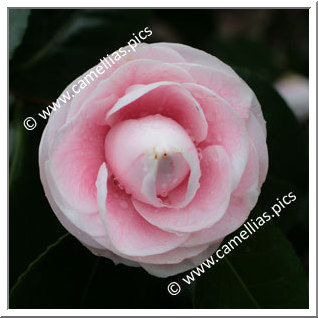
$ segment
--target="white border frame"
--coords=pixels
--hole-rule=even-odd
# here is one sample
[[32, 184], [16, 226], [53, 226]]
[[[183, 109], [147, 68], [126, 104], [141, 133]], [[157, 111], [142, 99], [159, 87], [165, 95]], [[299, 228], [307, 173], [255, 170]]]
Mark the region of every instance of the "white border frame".
[[[228, 0], [218, 1], [196, 0], [193, 5], [187, 2], [188, 6], [194, 8], [206, 7], [223, 8], [229, 7], [234, 8], [309, 8], [309, 59], [310, 63], [309, 72], [310, 109], [309, 142], [309, 163], [310, 169], [309, 186], [309, 207], [310, 211], [309, 238], [309, 272], [310, 276], [309, 285], [309, 309], [270, 309], [177, 309], [69, 309], [7, 309], [8, 292], [7, 287], [7, 262], [1, 261], [0, 314], [8, 316], [61, 316], [118, 316], [122, 315], [131, 316], [164, 316], [168, 315], [175, 316], [205, 316], [209, 315], [220, 316], [316, 316], [316, 2], [312, 1], [275, 0], [259, 1], [256, 5], [255, 1], [239, 1], [240, 7], [236, 7], [237, 2]], [[74, 0], [65, 0], [45, 1], [33, 0], [26, 2], [19, 0], [11, 0], [1, 6], [1, 32], [2, 43], [7, 43], [7, 7], [25, 7], [26, 3], [30, 7], [78, 7], [78, 5], [100, 8], [110, 7], [131, 7], [132, 4], [136, 7], [148, 8], [153, 7], [183, 7], [186, 2], [173, 0], [148, 1], [136, 0], [132, 3], [127, 1], [118, 0], [112, 5], [103, 1], [91, 0], [87, 3], [80, 3]], [[0, 226], [1, 244], [1, 255], [8, 255], [8, 239], [7, 232], [8, 216], [5, 212], [8, 208], [8, 186], [6, 178], [1, 178], [1, 205], [2, 209]], [[7, 76], [0, 87], [1, 96], [3, 101], [7, 100], [8, 106], [8, 52], [3, 48], [0, 53], [3, 73], [2, 77]], [[0, 112], [1, 123], [0, 128], [1, 132], [0, 137], [2, 149], [8, 149], [8, 108], [2, 105]], [[7, 158], [1, 155], [1, 176], [8, 175], [8, 168]]]

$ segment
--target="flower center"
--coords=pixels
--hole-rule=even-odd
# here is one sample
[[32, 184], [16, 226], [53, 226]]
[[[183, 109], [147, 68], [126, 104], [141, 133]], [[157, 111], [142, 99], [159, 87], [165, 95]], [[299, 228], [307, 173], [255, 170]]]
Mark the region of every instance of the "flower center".
[[181, 185], [185, 179], [190, 175], [189, 154], [197, 156], [196, 148], [188, 134], [178, 123], [171, 119], [160, 115], [154, 115], [136, 119], [131, 119], [123, 121], [113, 126], [107, 135], [105, 141], [105, 155], [108, 166], [118, 181], [125, 190], [130, 193], [138, 200], [155, 205], [163, 201], [168, 196], [169, 192]]

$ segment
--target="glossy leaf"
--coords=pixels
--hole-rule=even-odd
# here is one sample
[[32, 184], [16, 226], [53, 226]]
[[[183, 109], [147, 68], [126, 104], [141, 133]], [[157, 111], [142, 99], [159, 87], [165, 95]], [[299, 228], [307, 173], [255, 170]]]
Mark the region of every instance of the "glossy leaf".
[[180, 297], [176, 298], [167, 293], [167, 286], [171, 278], [164, 279], [153, 277], [140, 268], [129, 267], [122, 265], [114, 265], [111, 261], [101, 257], [96, 257], [84, 247], [74, 238], [68, 235], [52, 245], [29, 266], [25, 273], [24, 272], [11, 292], [10, 299], [10, 308], [192, 308], [191, 288], [185, 289]]
[[[258, 231], [251, 236], [223, 259], [205, 273], [204, 275], [197, 279], [197, 283], [195, 297], [195, 308], [226, 308], [230, 309], [245, 308], [308, 308], [308, 286], [307, 279], [301, 264], [291, 245], [277, 228], [272, 224], [265, 224]], [[226, 243], [229, 240], [225, 239], [222, 244]]]
[[9, 55], [10, 59], [11, 59], [15, 50], [20, 44], [23, 38], [25, 31], [27, 27], [29, 14], [30, 14], [30, 9], [9, 9]]
[[255, 93], [262, 107], [263, 114], [267, 124], [267, 140], [269, 155], [269, 168], [268, 175], [276, 179], [284, 180], [302, 188], [306, 191], [308, 187], [309, 164], [308, 155], [308, 148], [306, 145], [303, 133], [293, 113], [280, 96], [267, 81], [249, 71], [239, 69], [238, 71]]

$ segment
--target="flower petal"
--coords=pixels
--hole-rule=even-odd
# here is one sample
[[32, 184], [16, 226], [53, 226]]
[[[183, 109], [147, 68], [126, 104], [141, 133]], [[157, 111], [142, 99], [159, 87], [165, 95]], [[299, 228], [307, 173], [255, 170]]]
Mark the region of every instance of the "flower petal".
[[189, 248], [187, 247], [178, 247], [172, 250], [165, 253], [157, 254], [148, 256], [138, 257], [133, 257], [133, 260], [140, 262], [138, 263], [151, 264], [176, 264], [181, 262], [186, 259], [190, 258], [195, 257], [201, 253], [209, 247], [209, 244], [204, 244]]
[[[89, 84], [89, 87], [83, 89], [80, 93], [75, 95], [72, 101], [68, 116], [68, 120], [76, 116], [81, 109], [86, 108], [94, 111], [90, 105], [113, 96], [116, 100], [117, 99], [125, 95], [127, 89], [131, 86], [142, 84], [149, 84], [162, 81], [170, 81], [180, 83], [189, 82], [193, 82], [192, 77], [181, 67], [177, 65], [156, 61], [144, 58], [139, 60], [131, 60], [125, 63], [120, 63], [120, 68], [117, 63], [115, 71], [113, 66], [111, 70], [107, 70], [103, 75], [99, 77]], [[87, 75], [88, 71], [80, 77], [77, 81]]]
[[242, 176], [245, 169], [248, 157], [249, 147], [248, 135], [245, 123], [242, 120], [225, 100], [205, 87], [193, 83], [189, 84], [183, 84], [200, 104], [205, 114], [208, 125], [208, 133], [207, 137], [203, 142], [199, 144], [199, 147], [203, 149], [209, 145], [221, 145], [226, 151], [230, 159], [232, 168], [232, 189], [234, 190], [237, 186]]
[[176, 65], [182, 66], [192, 77], [197, 84], [207, 87], [228, 102], [231, 106], [239, 115], [243, 119], [247, 122], [252, 105], [255, 96], [253, 92], [248, 86], [240, 77], [235, 74], [224, 73], [224, 72], [214, 68], [213, 67], [203, 66], [196, 64], [179, 63]]
[[[107, 181], [107, 196], [105, 202], [105, 190], [98, 190], [98, 202], [99, 207], [106, 206], [100, 209], [101, 217], [104, 221], [107, 234], [112, 244], [113, 248], [120, 253], [131, 256], [144, 256], [162, 253], [169, 251], [179, 246], [187, 239], [188, 235], [178, 235], [164, 231], [150, 224], [137, 213], [131, 202], [131, 197], [117, 186], [114, 183], [109, 177]], [[105, 179], [106, 174], [104, 170], [106, 166], [100, 169], [100, 174], [97, 185], [99, 187], [106, 187], [101, 180]]]
[[228, 209], [224, 216], [219, 221], [209, 228], [191, 234], [191, 235], [187, 242], [182, 245], [185, 246], [194, 246], [222, 239], [224, 237], [237, 229], [244, 223], [253, 207], [255, 206], [259, 193], [259, 159], [253, 143], [250, 141], [250, 149], [248, 161], [245, 171], [239, 185], [232, 195]]
[[204, 66], [212, 67], [220, 71], [230, 74], [236, 74], [231, 67], [224, 63], [216, 57], [209, 54], [201, 50], [185, 45], [176, 43], [159, 42], [161, 43], [156, 43], [156, 47], [161, 47], [168, 48], [172, 49], [177, 52], [182, 56], [186, 63], [197, 64]]
[[102, 126], [98, 126], [93, 124], [84, 117], [78, 116], [75, 120], [64, 126], [59, 130], [55, 137], [50, 154], [50, 168], [52, 177], [57, 187], [56, 191], [58, 191], [65, 202], [81, 213], [89, 213], [97, 210], [95, 182], [100, 165], [104, 162], [104, 143], [105, 137], [109, 128]]
[[[185, 60], [179, 53], [172, 49], [168, 47], [162, 47], [154, 44], [140, 43], [136, 49], [135, 52], [131, 52], [128, 57], [128, 58], [133, 59], [151, 59], [157, 61], [165, 62], [168, 63], [172, 63], [185, 62]], [[126, 49], [130, 49], [127, 45]]]
[[247, 124], [248, 130], [249, 135], [255, 147], [258, 154], [259, 160], [259, 187], [262, 187], [261, 186], [265, 180], [268, 170], [268, 153], [266, 141], [266, 134], [264, 135], [263, 129], [261, 124], [260, 123], [252, 113], [251, 113]]
[[221, 241], [209, 245], [208, 248], [198, 255], [194, 257], [186, 259], [179, 263], [173, 264], [150, 264], [140, 263], [141, 266], [149, 273], [158, 277], [162, 277], [163, 278], [178, 274], [186, 271], [199, 265], [204, 262], [207, 258], [213, 254], [221, 243]]
[[46, 195], [54, 212], [63, 225], [71, 233], [77, 237], [85, 244], [99, 248], [109, 246], [109, 241], [106, 234], [105, 229], [97, 209], [88, 213], [80, 213], [66, 202], [59, 191], [57, 191], [57, 186], [52, 176], [52, 172], [49, 165], [48, 160], [41, 170], [41, 181], [42, 179]]

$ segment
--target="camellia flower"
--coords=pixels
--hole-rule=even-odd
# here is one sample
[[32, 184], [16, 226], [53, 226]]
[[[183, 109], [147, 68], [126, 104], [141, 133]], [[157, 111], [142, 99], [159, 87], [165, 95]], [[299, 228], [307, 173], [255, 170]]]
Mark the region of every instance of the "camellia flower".
[[[224, 237], [242, 225], [256, 203], [268, 170], [268, 158], [265, 123], [259, 102], [251, 89], [231, 68], [216, 58], [202, 51], [184, 45], [171, 43], [139, 44], [135, 52], [129, 53], [86, 87], [70, 101], [52, 114], [43, 134], [39, 151], [40, 174], [45, 193], [55, 214], [66, 229], [95, 254], [132, 266], [141, 266], [151, 274], [161, 277], [173, 275], [197, 266], [215, 251]], [[70, 91], [72, 87], [93, 70], [91, 69], [71, 84], [65, 91]]]

